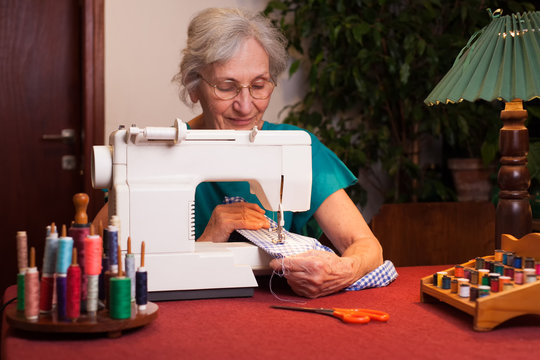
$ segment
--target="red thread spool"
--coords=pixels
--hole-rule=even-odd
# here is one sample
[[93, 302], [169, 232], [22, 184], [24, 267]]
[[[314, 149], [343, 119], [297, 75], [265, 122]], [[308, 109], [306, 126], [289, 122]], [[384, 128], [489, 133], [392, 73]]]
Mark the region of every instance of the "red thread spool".
[[43, 275], [41, 280], [40, 293], [40, 302], [39, 306], [40, 312], [44, 312], [44, 313], [52, 311], [52, 307], [54, 290], [54, 276], [47, 276]]
[[77, 252], [76, 248], [73, 248], [72, 263], [69, 267], [67, 273], [67, 293], [66, 314], [68, 318], [74, 320], [80, 317], [81, 292], [81, 269], [77, 263]]

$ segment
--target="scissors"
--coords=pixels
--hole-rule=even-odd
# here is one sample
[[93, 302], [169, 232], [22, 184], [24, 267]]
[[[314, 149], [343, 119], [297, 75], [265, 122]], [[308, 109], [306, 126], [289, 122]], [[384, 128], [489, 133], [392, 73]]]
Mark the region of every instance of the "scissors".
[[363, 324], [367, 323], [372, 319], [383, 322], [386, 322], [389, 318], [389, 314], [381, 311], [368, 309], [358, 309], [336, 308], [309, 308], [303, 307], [281, 306], [273, 305], [270, 307], [277, 309], [282, 309], [298, 311], [312, 312], [336, 317], [346, 323], [359, 323]]

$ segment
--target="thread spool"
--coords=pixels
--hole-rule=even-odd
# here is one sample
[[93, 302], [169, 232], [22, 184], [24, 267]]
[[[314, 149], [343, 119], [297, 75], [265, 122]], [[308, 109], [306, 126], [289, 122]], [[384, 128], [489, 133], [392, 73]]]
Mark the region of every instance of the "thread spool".
[[50, 276], [50, 275], [43, 274], [41, 279], [40, 290], [40, 297], [39, 308], [41, 313], [48, 313], [52, 311], [53, 304], [54, 286], [54, 275]]
[[470, 296], [470, 285], [467, 283], [462, 283], [459, 287], [459, 294], [458, 292], [459, 297], [465, 298], [469, 298]]
[[27, 239], [27, 235], [26, 231], [18, 231], [16, 235], [17, 247], [17, 257], [18, 267], [19, 273], [25, 274], [28, 265], [28, 254]]
[[66, 227], [64, 224], [62, 227], [62, 234], [58, 241], [58, 245], [56, 265], [56, 274], [67, 274], [67, 270], [71, 263], [72, 259], [73, 242], [73, 238], [66, 236]]
[[500, 276], [499, 279], [500, 283], [499, 284], [499, 291], [503, 291], [508, 290], [508, 287], [504, 285], [511, 282], [511, 278], [508, 276]]
[[486, 296], [488, 296], [490, 293], [490, 286], [483, 285], [479, 285], [481, 286], [478, 286], [478, 297], [480, 298]]
[[470, 287], [470, 291], [469, 300], [471, 301], [475, 301], [478, 297], [478, 288], [476, 287]]
[[536, 274], [539, 275], [540, 275], [540, 262], [536, 262], [535, 264]]
[[480, 257], [476, 257], [475, 262], [475, 267], [477, 270], [484, 269], [485, 261], [484, 259]]
[[520, 285], [524, 283], [524, 275], [523, 270], [517, 269], [515, 270], [514, 271], [514, 280], [515, 284], [516, 284]]
[[112, 278], [110, 280], [110, 301], [109, 312], [112, 319], [127, 319], [131, 317], [131, 281], [128, 277], [124, 277], [122, 272], [121, 249], [118, 245], [118, 277]]
[[127, 252], [125, 258], [125, 265], [126, 275], [131, 281], [131, 301], [135, 300], [136, 285], [135, 283], [136, 277], [135, 272], [136, 274], [135, 265], [135, 258], [131, 251], [131, 237], [128, 237], [127, 248]]
[[446, 290], [451, 288], [451, 278], [448, 276], [443, 276], [442, 279], [442, 289], [444, 289]]
[[17, 273], [17, 311], [23, 312], [25, 308], [25, 274], [21, 273]]
[[48, 235], [45, 240], [45, 246], [43, 258], [43, 268], [42, 270], [43, 276], [52, 276], [55, 272], [56, 260], [58, 245], [58, 235], [56, 227], [54, 221], [50, 226], [50, 231]]
[[[90, 232], [90, 227], [88, 227], [86, 223], [82, 224], [73, 223], [69, 230], [69, 235], [72, 237], [74, 242], [73, 247], [77, 249], [79, 266], [81, 270], [81, 298], [83, 306], [84, 307], [85, 302], [87, 295], [87, 283], [85, 265], [86, 267], [86, 260], [85, 239], [89, 236]], [[84, 311], [83, 307], [82, 311]]]
[[90, 316], [95, 316], [98, 310], [98, 294], [99, 290], [98, 289], [99, 275], [87, 275], [88, 284], [87, 301], [87, 305], [86, 310]]
[[30, 266], [27, 268], [25, 276], [25, 295], [24, 299], [25, 305], [24, 311], [25, 313], [25, 318], [29, 321], [37, 321], [39, 314], [39, 273], [35, 264], [35, 250], [33, 246], [30, 251]]
[[500, 249], [496, 249], [494, 252], [494, 260], [497, 262], [502, 262], [503, 260], [503, 256], [504, 250]]
[[462, 278], [465, 277], [464, 271], [464, 267], [461, 265], [456, 265], [454, 269], [454, 276], [458, 278]]
[[456, 280], [455, 278], [451, 280], [450, 292], [453, 293], [457, 293], [458, 287], [458, 283], [457, 278]]
[[84, 271], [86, 275], [98, 275], [101, 273], [102, 257], [102, 240], [100, 236], [94, 234], [93, 225], [90, 229], [90, 234], [85, 237], [84, 242], [85, 255], [84, 262]]
[[77, 249], [73, 247], [72, 254], [72, 263], [68, 269], [67, 274], [66, 302], [66, 317], [74, 321], [80, 317], [81, 291], [81, 276], [82, 274], [81, 269], [77, 262]]
[[509, 266], [513, 266], [513, 263], [515, 254], [512, 252], [508, 252], [507, 255], [507, 265]]
[[106, 240], [108, 244], [109, 252], [108, 256], [109, 262], [109, 270], [113, 273], [118, 273], [118, 255], [116, 251], [118, 244], [118, 228], [113, 225], [109, 225], [106, 234], [108, 238]]
[[524, 263], [524, 268], [535, 268], [535, 259], [532, 257], [526, 257]]
[[57, 274], [56, 279], [56, 287], [57, 301], [56, 305], [58, 320], [65, 320], [67, 317], [67, 274]]
[[47, 235], [45, 241], [45, 245], [43, 259], [43, 265], [41, 282], [40, 287], [40, 300], [39, 307], [41, 313], [47, 313], [52, 312], [54, 292], [54, 274], [56, 270], [56, 262], [58, 246], [58, 232], [54, 222], [49, 226], [47, 226]]
[[477, 285], [478, 283], [478, 271], [476, 270], [471, 270], [470, 275], [470, 280], [471, 284]]
[[504, 270], [504, 276], [508, 276], [509, 277], [513, 280], [514, 278], [514, 268], [512, 267], [506, 267]]
[[525, 283], [531, 283], [536, 281], [537, 280], [536, 275], [536, 270], [533, 268], [525, 268], [524, 270], [523, 268], [524, 279]]
[[513, 267], [517, 269], [521, 269], [522, 267], [522, 257], [520, 256], [514, 256], [513, 265]]
[[102, 270], [99, 276], [98, 285], [98, 299], [104, 303], [105, 303], [106, 295], [107, 294], [105, 282], [105, 273], [107, 272], [108, 266], [108, 259], [107, 255], [103, 252], [102, 263]]
[[494, 266], [494, 271], [495, 273], [499, 273], [499, 275], [503, 276], [504, 274], [504, 265], [501, 263], [495, 263]]
[[148, 301], [147, 278], [147, 273], [144, 266], [145, 248], [145, 244], [144, 240], [141, 244], [141, 261], [140, 266], [136, 273], [136, 294], [135, 298], [137, 306], [139, 311], [145, 310]]

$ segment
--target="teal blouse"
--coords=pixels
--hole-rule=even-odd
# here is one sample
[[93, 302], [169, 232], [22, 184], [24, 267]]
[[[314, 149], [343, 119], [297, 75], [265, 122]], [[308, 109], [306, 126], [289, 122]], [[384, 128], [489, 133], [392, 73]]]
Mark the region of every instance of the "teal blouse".
[[[317, 238], [323, 233], [312, 216], [325, 199], [336, 191], [347, 187], [355, 183], [357, 179], [345, 165], [333, 152], [320, 142], [316, 136], [308, 132], [312, 142], [312, 189], [310, 210], [303, 212], [285, 212], [285, 229], [297, 233]], [[203, 182], [198, 185], [195, 196], [195, 229], [196, 239], [201, 236], [210, 218], [214, 208], [223, 203], [225, 196], [240, 196], [248, 202], [255, 203], [262, 207], [256, 196], [250, 193], [248, 182], [242, 181], [238, 182]], [[305, 130], [289, 124], [275, 124], [264, 121], [262, 130]], [[277, 221], [277, 212], [266, 211], [266, 216]]]

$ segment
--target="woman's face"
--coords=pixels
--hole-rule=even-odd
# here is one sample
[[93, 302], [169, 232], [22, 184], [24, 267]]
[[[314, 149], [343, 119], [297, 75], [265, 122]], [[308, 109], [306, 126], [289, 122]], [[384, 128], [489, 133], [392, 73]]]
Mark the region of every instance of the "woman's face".
[[[195, 104], [199, 100], [203, 111], [201, 128], [218, 129], [249, 130], [255, 126], [262, 127], [262, 117], [270, 101], [270, 97], [263, 100], [255, 99], [251, 96], [247, 87], [241, 89], [237, 96], [229, 100], [224, 100], [217, 98], [212, 87], [202, 79], [197, 89], [189, 95]], [[261, 79], [270, 80], [268, 55], [257, 41], [253, 39], [249, 39], [242, 44], [230, 61], [220, 64], [212, 64], [206, 67], [200, 75], [212, 84], [225, 80], [234, 82], [241, 85], [249, 85], [255, 80]]]

